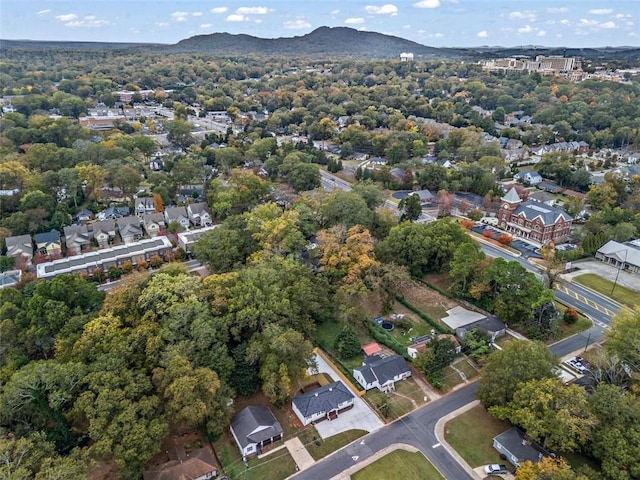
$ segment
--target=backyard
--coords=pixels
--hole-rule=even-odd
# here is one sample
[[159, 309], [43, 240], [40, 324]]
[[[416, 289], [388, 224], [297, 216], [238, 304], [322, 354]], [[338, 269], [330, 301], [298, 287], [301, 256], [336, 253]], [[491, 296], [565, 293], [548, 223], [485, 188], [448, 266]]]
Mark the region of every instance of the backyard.
[[619, 284], [615, 284], [612, 282], [594, 274], [583, 274], [575, 277], [572, 279], [576, 282], [616, 301], [632, 308], [640, 304], [640, 292], [629, 289]]
[[413, 453], [402, 450], [395, 450], [380, 459], [357, 472], [351, 476], [352, 480], [385, 479], [418, 480], [445, 480], [442, 476], [424, 456], [421, 452], [417, 452]]
[[466, 357], [462, 357], [449, 366], [445, 367], [442, 371], [442, 387], [440, 390], [441, 393], [447, 393], [457, 386], [466, 383], [460, 374], [461, 373], [465, 376], [467, 380], [471, 380], [478, 376], [479, 374], [478, 370], [474, 367]]

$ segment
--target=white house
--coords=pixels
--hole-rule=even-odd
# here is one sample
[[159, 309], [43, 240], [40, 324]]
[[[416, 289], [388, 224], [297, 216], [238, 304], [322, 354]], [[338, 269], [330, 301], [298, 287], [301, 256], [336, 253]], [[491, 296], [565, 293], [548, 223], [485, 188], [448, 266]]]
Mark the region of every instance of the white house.
[[134, 204], [134, 208], [136, 215], [140, 216], [153, 213], [156, 211], [155, 203], [152, 197], [141, 197], [135, 199]]
[[340, 380], [332, 383], [298, 395], [292, 399], [292, 408], [294, 412], [300, 420], [305, 426], [313, 422], [326, 419], [332, 420], [338, 417], [339, 412], [343, 411], [353, 406], [354, 402], [354, 395]]
[[212, 225], [212, 221], [210, 212], [208, 206], [206, 202], [197, 202], [199, 203], [194, 203], [187, 206], [187, 212], [189, 219], [193, 225], [197, 227], [201, 226], [204, 227]]
[[515, 174], [513, 178], [518, 181], [522, 182], [529, 185], [536, 185], [542, 182], [543, 180], [541, 176], [537, 171], [531, 170], [524, 170]]
[[261, 406], [248, 406], [231, 419], [230, 430], [241, 452], [244, 459], [261, 453], [264, 447], [282, 438], [283, 431], [280, 424], [273, 414], [267, 407]]
[[165, 219], [168, 226], [172, 222], [176, 222], [185, 230], [189, 228], [190, 224], [189, 217], [187, 213], [187, 209], [183, 206], [177, 207], [167, 207], [164, 212]]
[[405, 379], [411, 376], [411, 371], [407, 363], [403, 357], [399, 355], [393, 355], [386, 357], [381, 357], [378, 355], [367, 356], [363, 361], [363, 365], [353, 370], [353, 377], [362, 385], [365, 390], [376, 388], [383, 392], [395, 391], [395, 382]]

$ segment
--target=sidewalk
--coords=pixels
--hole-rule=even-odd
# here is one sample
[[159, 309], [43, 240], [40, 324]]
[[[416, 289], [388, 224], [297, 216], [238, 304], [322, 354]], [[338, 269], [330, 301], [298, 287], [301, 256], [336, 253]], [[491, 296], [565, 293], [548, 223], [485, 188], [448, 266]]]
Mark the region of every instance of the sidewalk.
[[285, 441], [285, 445], [295, 462], [299, 470], [302, 470], [309, 467], [315, 463], [315, 461], [311, 455], [310, 455], [301, 441], [297, 436], [292, 439]]
[[373, 463], [388, 454], [396, 450], [404, 450], [413, 453], [420, 452], [417, 448], [407, 444], [393, 444], [377, 452], [366, 459], [340, 473], [340, 474], [331, 478], [330, 480], [350, 480], [351, 475]]
[[436, 423], [435, 432], [436, 437], [441, 444], [443, 448], [445, 448], [449, 454], [453, 456], [457, 462], [465, 469], [470, 476], [478, 480], [482, 480], [485, 475], [479, 475], [458, 453], [453, 447], [445, 441], [445, 425], [451, 420], [480, 404], [479, 400], [476, 400], [443, 417]]

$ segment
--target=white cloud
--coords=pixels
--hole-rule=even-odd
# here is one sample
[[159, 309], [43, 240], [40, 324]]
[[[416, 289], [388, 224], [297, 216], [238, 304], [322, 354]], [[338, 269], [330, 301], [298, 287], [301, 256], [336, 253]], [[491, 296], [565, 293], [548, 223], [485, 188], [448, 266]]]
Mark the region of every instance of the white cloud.
[[546, 12], [552, 14], [567, 13], [569, 10], [569, 8], [565, 7], [550, 7], [546, 9]]
[[377, 6], [369, 5], [365, 6], [365, 12], [372, 14], [383, 14], [398, 15], [398, 9], [396, 5], [390, 4], [386, 4], [381, 6]]
[[617, 13], [614, 18], [618, 19], [631, 18], [632, 18], [632, 16], [628, 14], [627, 14]]
[[75, 14], [71, 13], [72, 14], [65, 14], [56, 16], [55, 18], [60, 21], [64, 22], [68, 22], [76, 20], [79, 17]]
[[262, 19], [256, 19], [255, 18], [254, 23], [259, 24], [260, 24], [262, 23]]
[[250, 19], [244, 15], [238, 14], [231, 14], [226, 17], [226, 21], [231, 22], [240, 22], [247, 21]]
[[178, 11], [175, 12], [171, 14], [172, 20], [178, 22], [185, 22], [189, 14], [188, 12]]
[[284, 28], [289, 29], [304, 29], [311, 28], [312, 25], [308, 22], [305, 20], [300, 19], [296, 20], [292, 20], [284, 22]]
[[51, 9], [43, 9], [45, 10], [41, 10], [37, 12], [37, 15], [44, 15], [50, 13], [51, 13]]
[[558, 22], [560, 23], [567, 26], [570, 25], [570, 21], [567, 19], [563, 19]]
[[226, 7], [214, 7], [216, 8], [211, 8], [210, 11], [211, 13], [218, 14], [226, 13], [228, 10], [228, 8]]
[[529, 11], [514, 11], [509, 13], [509, 17], [515, 19], [522, 19], [527, 20], [532, 22], [536, 20], [536, 16], [535, 12]]
[[518, 33], [530, 33], [534, 30], [530, 25], [526, 25], [526, 26], [518, 28]]
[[609, 29], [611, 29], [616, 28], [616, 24], [612, 21], [607, 21], [609, 22], [605, 22], [599, 25], [600, 28]]
[[207, 29], [211, 27], [213, 25], [209, 23], [206, 24], [201, 24], [200, 27], [202, 29]]
[[156, 26], [164, 28], [169, 26], [169, 23], [167, 22], [158, 22], [157, 21]]
[[361, 17], [351, 17], [344, 20], [345, 25], [346, 24], [351, 25], [361, 24], [365, 22], [365, 19]]
[[69, 21], [64, 24], [65, 27], [74, 28], [97, 28], [105, 26], [110, 25], [110, 21], [99, 19], [94, 15], [88, 15], [80, 19], [76, 19]]
[[429, 8], [427, 9], [437, 8], [441, 6], [440, 0], [422, 0], [418, 2], [413, 4], [414, 7], [419, 8]]
[[263, 15], [268, 13], [273, 10], [266, 7], [260, 6], [256, 7], [240, 7], [236, 10], [236, 14], [243, 15]]
[[[434, 38], [443, 38], [445, 35], [442, 33], [438, 33], [440, 32], [433, 34]], [[455, 3], [457, 2], [453, 2], [451, 3]]]
[[596, 15], [606, 15], [611, 14], [613, 10], [611, 9], [606, 9], [603, 8], [599, 9], [592, 9], [588, 11], [589, 14]]
[[337, 15], [337, 14], [341, 12], [339, 11], [341, 10], [337, 9], [330, 12], [333, 15]]
[[584, 27], [597, 28], [599, 24], [598, 21], [594, 20], [584, 19], [580, 19], [579, 22], [579, 26]]
[[487, 38], [488, 36], [488, 32], [485, 30], [479, 32], [475, 35], [479, 38]]
[[538, 30], [537, 36], [542, 37], [546, 36], [546, 31], [544, 30], [540, 30], [539, 32]]
[[203, 14], [203, 12], [192, 12], [191, 15], [195, 17], [201, 17]]

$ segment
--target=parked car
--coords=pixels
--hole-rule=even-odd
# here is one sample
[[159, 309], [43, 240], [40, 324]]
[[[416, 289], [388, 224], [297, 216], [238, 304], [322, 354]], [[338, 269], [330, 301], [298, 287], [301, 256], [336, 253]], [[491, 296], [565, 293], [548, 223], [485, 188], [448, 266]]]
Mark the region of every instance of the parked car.
[[484, 467], [484, 472], [489, 475], [494, 474], [506, 474], [508, 471], [506, 465], [498, 464], [491, 464]]

